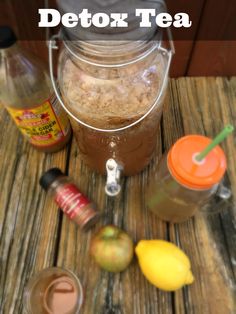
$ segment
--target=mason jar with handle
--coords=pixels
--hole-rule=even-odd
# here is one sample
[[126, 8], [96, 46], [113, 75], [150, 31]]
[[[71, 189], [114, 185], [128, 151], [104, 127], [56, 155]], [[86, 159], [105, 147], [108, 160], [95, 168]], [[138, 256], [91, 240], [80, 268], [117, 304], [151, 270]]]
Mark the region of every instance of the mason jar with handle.
[[229, 189], [226, 194], [222, 195], [220, 185], [226, 170], [226, 158], [224, 153], [220, 146], [215, 146], [203, 160], [197, 161], [196, 156], [206, 147], [211, 143], [212, 139], [199, 135], [188, 135], [180, 139], [173, 145], [168, 154], [164, 155], [152, 180], [149, 185], [147, 195], [147, 204], [150, 210], [158, 216], [162, 220], [176, 223], [184, 221], [193, 216], [198, 209], [202, 209], [211, 200], [212, 196], [217, 195], [222, 198], [230, 198]]
[[[107, 173], [106, 193], [112, 196], [118, 194], [120, 190], [119, 179], [122, 173], [127, 176], [136, 174], [145, 168], [151, 160], [154, 154], [157, 142], [160, 121], [166, 94], [169, 70], [173, 51], [163, 47], [154, 39], [150, 41], [122, 43], [112, 45], [105, 42], [101, 45], [82, 42], [64, 41], [64, 47], [60, 55], [58, 71], [58, 77], [60, 92], [56, 90], [57, 95], [62, 105], [69, 115], [72, 126], [82, 158], [88, 166], [102, 174]], [[50, 46], [51, 73], [53, 73], [52, 49], [56, 45], [52, 39]], [[53, 82], [55, 89], [57, 85]]]
[[[78, 28], [62, 29], [60, 35], [54, 36], [49, 43], [49, 54], [51, 74], [55, 91], [61, 104], [69, 115], [70, 119], [81, 157], [90, 168], [102, 174], [107, 174], [106, 193], [111, 196], [117, 195], [121, 188], [119, 182], [121, 175], [130, 176], [142, 171], [150, 162], [154, 154], [158, 138], [159, 126], [166, 94], [170, 66], [174, 48], [169, 29], [166, 31], [169, 35], [169, 48], [163, 43], [161, 30], [156, 27], [143, 29], [139, 27], [138, 18], [129, 13], [129, 29], [88, 29]], [[94, 0], [87, 4], [92, 12], [113, 12], [119, 12], [125, 8], [121, 4], [129, 11], [133, 11], [138, 3], [122, 1], [100, 1]], [[56, 39], [62, 39], [63, 46], [60, 52], [58, 67], [58, 79], [59, 91], [53, 77], [53, 50], [58, 48]], [[80, 12], [83, 3], [71, 0], [67, 2], [58, 1], [59, 10], [63, 13], [74, 11]], [[156, 9], [157, 13], [167, 11], [164, 0], [139, 2], [140, 6], [148, 6]]]

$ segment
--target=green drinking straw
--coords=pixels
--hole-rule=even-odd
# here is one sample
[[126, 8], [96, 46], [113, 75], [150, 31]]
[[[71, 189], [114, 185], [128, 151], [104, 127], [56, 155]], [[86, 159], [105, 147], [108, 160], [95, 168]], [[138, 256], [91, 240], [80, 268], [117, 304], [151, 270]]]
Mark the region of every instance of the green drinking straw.
[[195, 157], [198, 162], [202, 161], [208, 154], [212, 149], [220, 143], [232, 132], [233, 132], [234, 128], [232, 125], [227, 125], [212, 141], [204, 150]]

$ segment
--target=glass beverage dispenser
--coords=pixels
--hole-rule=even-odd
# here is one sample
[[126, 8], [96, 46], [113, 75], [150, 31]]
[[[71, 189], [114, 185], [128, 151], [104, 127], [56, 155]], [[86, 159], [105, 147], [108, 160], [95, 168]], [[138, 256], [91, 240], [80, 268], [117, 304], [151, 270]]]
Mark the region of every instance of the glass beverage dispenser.
[[[167, 87], [170, 64], [174, 50], [173, 45], [170, 38], [171, 49], [164, 48], [160, 35], [160, 31], [149, 29], [145, 32], [136, 26], [136, 37], [125, 34], [114, 35], [109, 34], [95, 41], [92, 32], [88, 33], [89, 40], [85, 40], [86, 36], [79, 33], [64, 31], [61, 34], [63, 42], [63, 47], [60, 53], [58, 72], [59, 93], [53, 80], [53, 84], [57, 95], [62, 105], [69, 115], [72, 126], [82, 158], [88, 166], [102, 174], [107, 173], [107, 183], [105, 189], [107, 194], [113, 196], [118, 194], [120, 190], [119, 180], [121, 173], [126, 176], [133, 175], [141, 171], [148, 165], [152, 158], [156, 147], [159, 124], [161, 118]], [[57, 48], [55, 40], [59, 35], [53, 37], [49, 44], [49, 50], [51, 73], [53, 72], [52, 50]], [[163, 1], [155, 1], [154, 4], [162, 11], [166, 11]], [[79, 12], [73, 7], [69, 9], [74, 12]], [[59, 4], [63, 11], [63, 4]], [[104, 12], [104, 7], [99, 10]]]

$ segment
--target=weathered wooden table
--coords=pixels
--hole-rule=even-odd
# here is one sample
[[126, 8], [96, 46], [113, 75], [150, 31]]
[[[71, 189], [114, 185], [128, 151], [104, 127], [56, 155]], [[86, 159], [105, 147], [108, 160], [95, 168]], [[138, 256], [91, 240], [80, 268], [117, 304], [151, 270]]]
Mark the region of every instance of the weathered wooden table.
[[[123, 179], [123, 189], [119, 197], [112, 199], [105, 196], [104, 191], [105, 178], [90, 171], [82, 162], [74, 138], [70, 147], [56, 154], [48, 155], [36, 151], [27, 144], [14, 126], [5, 110], [0, 107], [0, 184], [1, 188], [0, 201], [0, 314], [22, 313], [24, 308], [23, 295], [24, 288], [29, 278], [35, 273], [43, 268], [55, 265], [65, 267], [75, 272], [81, 280], [86, 293], [82, 313], [91, 314], [114, 314], [119, 313], [136, 314], [192, 313], [205, 314], [209, 313], [220, 314], [236, 313], [235, 297], [236, 293], [235, 277], [236, 273], [236, 212], [232, 201], [223, 206], [221, 212], [208, 216], [199, 212], [193, 219], [178, 225], [165, 224], [148, 211], [145, 204], [145, 188], [147, 180], [151, 177], [161, 155], [176, 139], [185, 134], [196, 133], [214, 136], [227, 122], [236, 125], [236, 78], [181, 78], [170, 82], [168, 101], [165, 108], [161, 125], [156, 157], [147, 169], [139, 175]], [[175, 293], [163, 292], [150, 285], [142, 275], [135, 259], [126, 272], [114, 275], [100, 270], [88, 254], [90, 239], [95, 230], [83, 233], [61, 213], [51, 200], [42, 190], [38, 183], [40, 175], [52, 166], [59, 167], [73, 177], [81, 188], [97, 205], [104, 214], [104, 218], [95, 229], [103, 225], [113, 223], [126, 230], [134, 240], [157, 238], [170, 240], [179, 245], [190, 257], [195, 278], [195, 283]], [[223, 145], [228, 157], [228, 177], [233, 192], [236, 197], [236, 155], [235, 136], [230, 136]]]

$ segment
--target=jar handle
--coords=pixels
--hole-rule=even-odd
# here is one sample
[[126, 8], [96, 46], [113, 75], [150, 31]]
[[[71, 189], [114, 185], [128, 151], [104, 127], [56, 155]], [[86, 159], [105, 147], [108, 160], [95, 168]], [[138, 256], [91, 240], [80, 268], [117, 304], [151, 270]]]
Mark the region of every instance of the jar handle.
[[215, 193], [211, 198], [208, 203], [202, 207], [200, 211], [208, 215], [215, 214], [216, 214], [228, 208], [227, 204], [229, 206], [232, 202], [232, 192], [227, 181], [225, 177], [219, 184]]
[[49, 70], [53, 88], [56, 95], [61, 105], [67, 113], [70, 116], [76, 121], [82, 125], [91, 129], [95, 131], [106, 132], [116, 132], [125, 130], [136, 125], [147, 117], [153, 110], [157, 104], [160, 100], [162, 96], [168, 80], [168, 75], [173, 54], [175, 53], [174, 45], [172, 40], [171, 31], [167, 28], [168, 38], [169, 36], [170, 50], [160, 46], [158, 48], [164, 55], [168, 53], [168, 59], [166, 68], [162, 84], [158, 95], [153, 104], [146, 113], [137, 120], [130, 124], [126, 126], [120, 128], [114, 129], [105, 129], [97, 128], [86, 123], [82, 121], [73, 115], [73, 113], [68, 110], [63, 101], [60, 92], [57, 87], [54, 77], [53, 60], [53, 50], [59, 49], [55, 41], [60, 38], [60, 33], [52, 36], [48, 43], [49, 55]]

